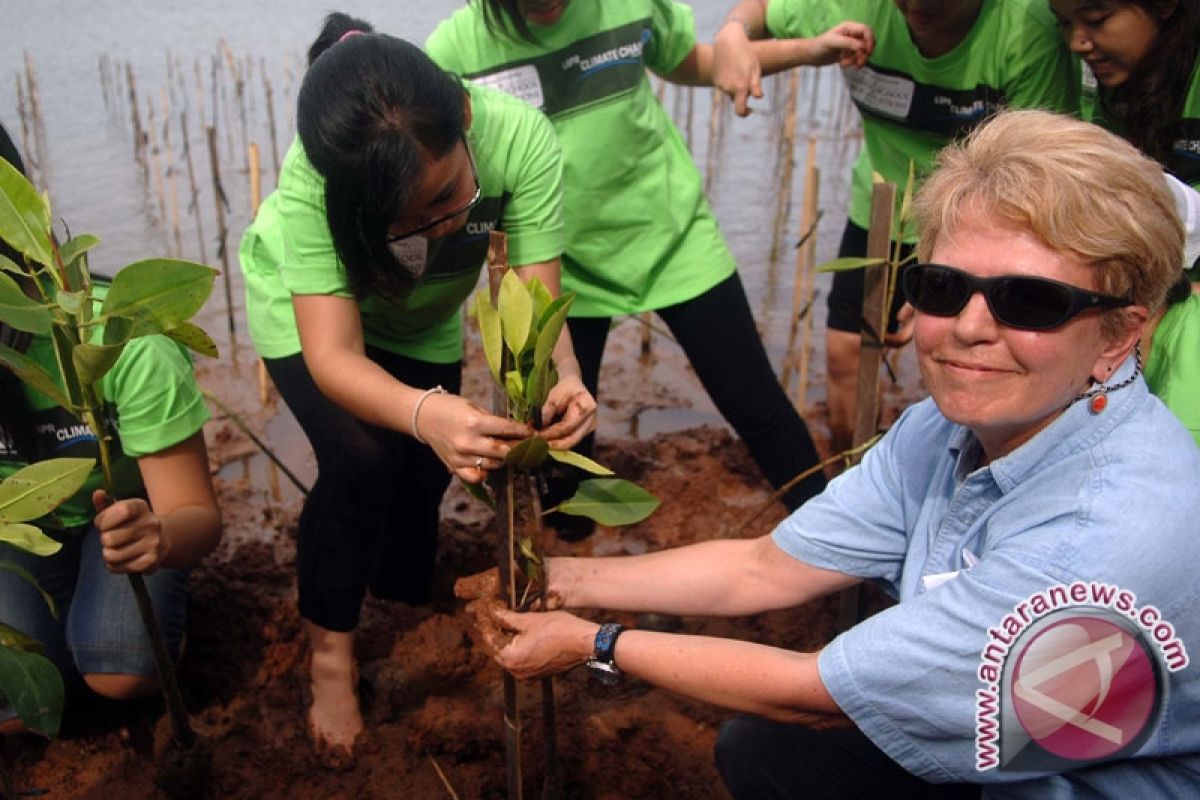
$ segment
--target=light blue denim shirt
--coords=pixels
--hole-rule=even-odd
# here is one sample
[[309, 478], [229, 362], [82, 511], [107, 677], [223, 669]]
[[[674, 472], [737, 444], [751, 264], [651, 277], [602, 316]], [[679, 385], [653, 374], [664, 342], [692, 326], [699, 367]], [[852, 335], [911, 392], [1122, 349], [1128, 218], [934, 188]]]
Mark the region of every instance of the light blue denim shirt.
[[[788, 554], [811, 565], [877, 581], [901, 601], [837, 637], [819, 656], [820, 675], [835, 701], [874, 742], [905, 769], [931, 782], [982, 782], [985, 797], [1200, 797], [1200, 662], [1181, 666], [1184, 656], [1200, 660], [1200, 450], [1184, 428], [1140, 380], [1109, 395], [1108, 409], [1094, 415], [1079, 401], [1019, 449], [979, 469], [979, 444], [970, 431], [945, 419], [930, 399], [911, 407], [863, 461], [786, 519], [773, 533], [773, 541]], [[985, 680], [983, 666], [1003, 658], [1009, 680], [1019, 668], [1032, 670], [1038, 627], [1105, 603], [1137, 631], [1137, 615], [1153, 605], [1143, 624], [1143, 666], [1160, 676], [1159, 717], [1145, 713], [1142, 740], [1127, 740], [1124, 753], [1048, 767], [1023, 763], [978, 767], [981, 747], [1030, 728], [1011, 718], [995, 738], [985, 722], [989, 708], [979, 697], [991, 690], [1008, 711], [1022, 708], [994, 674]], [[1095, 708], [1103, 711], [1107, 688], [1099, 658], [1087, 680], [1099, 686]], [[1082, 604], [1067, 591], [1079, 581], [1090, 595]], [[1125, 363], [1113, 383], [1129, 375], [1133, 364]]]

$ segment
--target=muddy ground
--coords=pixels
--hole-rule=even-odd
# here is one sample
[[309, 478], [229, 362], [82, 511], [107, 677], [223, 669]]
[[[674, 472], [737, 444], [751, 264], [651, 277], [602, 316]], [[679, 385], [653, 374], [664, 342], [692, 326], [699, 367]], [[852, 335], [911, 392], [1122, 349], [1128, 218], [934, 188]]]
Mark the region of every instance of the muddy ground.
[[[367, 721], [378, 751], [360, 754], [355, 770], [341, 774], [317, 767], [303, 729], [304, 644], [295, 605], [294, 534], [301, 497], [287, 486], [274, 497], [261, 459], [245, 460], [256, 449], [228, 418], [218, 412], [206, 431], [227, 529], [221, 547], [193, 572], [188, 644], [181, 675], [194, 725], [213, 747], [213, 796], [235, 798], [497, 798], [506, 795], [500, 671], [471, 642], [468, 617], [452, 593], [453, 578], [487, 568], [495, 562], [490, 514], [455, 485], [445, 500], [435, 600], [422, 609], [368, 600], [360, 630], [359, 649]], [[565, 544], [548, 532], [542, 545], [551, 554], [637, 553], [727, 535], [769, 501], [769, 490], [741, 443], [715, 425], [631, 438], [647, 411], [707, 404], [670, 343], [658, 344], [648, 360], [636, 356], [639, 332], [613, 336], [602, 380], [601, 461], [660, 497], [663, 505], [649, 520], [621, 531], [603, 528], [581, 544]], [[556, 681], [561, 761], [566, 796], [581, 798], [726, 798], [710, 754], [725, 711], [672, 696], [635, 681], [604, 689], [578, 669]], [[119, 799], [155, 797], [153, 747], [167, 729], [159, 701], [119, 705], [73, 697], [62, 736], [51, 743], [30, 739], [6, 743], [7, 761], [24, 796]], [[666, 625], [694, 633], [742, 638], [798, 649], [818, 649], [834, 633], [835, 598], [808, 608], [734, 620], [665, 619], [605, 614], [628, 625]], [[282, 453], [308, 452], [277, 419], [275, 405], [259, 406], [250, 355], [241, 353], [235, 375], [227, 362], [200, 365], [201, 383], [228, 401], [258, 432], [271, 431]], [[537, 798], [543, 772], [538, 687], [523, 687], [526, 794]], [[772, 504], [739, 535], [762, 535], [784, 516], [783, 506]], [[488, 395], [482, 369], [468, 367], [465, 393], [480, 399]], [[827, 438], [819, 404], [807, 414], [819, 443]], [[889, 406], [899, 407], [908, 388], [891, 390]], [[311, 463], [293, 463], [302, 480], [311, 479]]]

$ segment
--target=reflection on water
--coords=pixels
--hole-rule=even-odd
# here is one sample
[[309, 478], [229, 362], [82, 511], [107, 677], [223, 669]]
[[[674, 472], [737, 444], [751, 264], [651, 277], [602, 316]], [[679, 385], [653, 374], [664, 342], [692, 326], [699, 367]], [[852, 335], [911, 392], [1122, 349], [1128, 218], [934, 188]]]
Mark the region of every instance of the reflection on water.
[[[254, 405], [252, 354], [248, 353], [236, 252], [238, 238], [251, 217], [252, 198], [246, 150], [251, 142], [259, 146], [261, 193], [269, 193], [277, 177], [276, 153], [282, 153], [293, 135], [293, 105], [305, 50], [329, 5], [308, 0], [248, 4], [227, 0], [186, 5], [178, 0], [145, 3], [98, 0], [85, 4], [46, 0], [7, 18], [9, 48], [0, 51], [0, 75], [10, 88], [25, 80], [25, 51], [34, 65], [45, 130], [45, 147], [37, 147], [28, 97], [0, 100], [0, 120], [24, 148], [38, 181], [49, 190], [55, 214], [77, 232], [90, 231], [104, 241], [94, 252], [93, 269], [106, 273], [148, 255], [175, 254], [221, 266], [228, 260], [233, 317], [242, 335], [235, 360], [227, 328], [224, 277], [199, 321], [217, 340], [225, 359], [238, 362], [238, 375], [218, 382], [236, 408]], [[782, 76], [765, 81], [766, 96], [749, 119], [734, 118], [726, 101], [714, 107], [711, 92], [663, 85], [660, 95], [691, 147], [723, 231], [735, 255], [773, 364], [782, 363], [790, 324], [805, 154], [811, 137], [821, 174], [817, 261], [833, 256], [845, 217], [851, 164], [859, 146], [858, 118], [844, 98], [840, 74], [829, 68], [801, 71], [791, 154], [780, 146], [789, 82]], [[669, 402], [639, 401], [642, 406], [604, 415], [601, 435], [651, 434], [721, 421], [673, 343], [654, 335], [652, 365], [639, 367]], [[345, 0], [337, 5], [384, 30], [420, 42], [462, 0], [384, 4]], [[280, 456], [311, 481], [311, 457], [291, 418], [281, 413], [267, 424], [268, 439], [284, 451]], [[221, 243], [205, 127], [214, 126], [228, 236]], [[637, 359], [641, 327], [628, 322], [614, 330], [607, 358]], [[694, 4], [700, 37], [711, 38], [729, 4], [722, 0]], [[136, 81], [137, 113], [148, 143], [143, 160], [135, 159], [129, 75]], [[780, 206], [780, 183], [789, 155], [797, 160], [791, 187]], [[819, 296], [813, 307], [816, 342], [823, 327], [824, 305]], [[824, 364], [817, 346], [810, 369], [818, 377]], [[808, 400], [823, 396], [818, 381], [812, 381]], [[271, 142], [270, 110], [278, 129]]]

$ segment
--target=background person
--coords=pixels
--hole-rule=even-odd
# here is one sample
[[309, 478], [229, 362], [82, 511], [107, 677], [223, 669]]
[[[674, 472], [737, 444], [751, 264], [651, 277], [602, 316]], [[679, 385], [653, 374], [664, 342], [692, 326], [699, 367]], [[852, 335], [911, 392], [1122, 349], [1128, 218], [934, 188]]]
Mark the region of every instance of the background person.
[[[515, 614], [489, 599], [482, 630], [500, 665], [522, 678], [566, 670], [590, 659], [677, 693], [751, 714], [725, 724], [717, 744], [717, 764], [734, 797], [979, 796], [996, 797], [1183, 797], [1200, 789], [1200, 679], [1186, 652], [1200, 636], [1192, 565], [1200, 554], [1193, 523], [1200, 510], [1200, 451], [1139, 376], [1134, 350], [1146, 318], [1160, 306], [1178, 271], [1183, 232], [1157, 166], [1119, 138], [1084, 122], [1039, 111], [1009, 111], [945, 150], [915, 202], [921, 264], [910, 270], [905, 287], [916, 310], [914, 340], [930, 398], [908, 409], [866, 457], [764, 538], [719, 540], [641, 556], [547, 560], [548, 582], [555, 605], [679, 614], [742, 615], [795, 606], [866, 579], [878, 582], [901, 601], [840, 635], [819, 653], [800, 653], [748, 642], [638, 630], [621, 633], [561, 611]], [[1013, 722], [1004, 737], [1029, 740], [1005, 768], [977, 769], [976, 746], [985, 655], [1038, 594], [1073, 584], [1116, 587], [1127, 593], [1128, 609], [1094, 597], [1056, 619], [1065, 639], [1013, 638], [1006, 671], [1025, 666], [1007, 686], [992, 676], [1003, 708], [1034, 686], [1065, 707], [1115, 725], [1119, 748], [1087, 733], [1078, 716], [1063, 718], [1081, 748], [1030, 763], [1029, 757], [1064, 720]], [[1031, 676], [1057, 655], [1100, 648], [1088, 625], [1093, 617], [1126, 634], [1107, 672], [1122, 689], [1109, 696], [1099, 656], [1047, 687]], [[489, 594], [493, 573], [463, 581], [461, 595]], [[1140, 630], [1130, 610], [1153, 610]], [[488, 626], [494, 621], [516, 635], [509, 640]], [[848, 717], [853, 729], [825, 730]]]
[[[437, 27], [425, 46], [433, 59], [452, 72], [512, 92], [539, 107], [551, 120], [563, 146], [566, 235], [563, 284], [577, 293], [568, 321], [586, 387], [596, 395], [602, 356], [613, 317], [654, 310], [669, 327], [719, 411], [741, 437], [766, 478], [777, 488], [820, 461], [808, 431], [777, 379], [763, 348], [735, 263], [703, 193], [703, 181], [682, 138], [653, 92], [647, 69], [675, 84], [711, 85], [712, 46], [697, 43], [691, 8], [665, 0], [474, 0]], [[869, 30], [847, 23], [804, 42], [773, 43], [767, 68], [780, 69], [791, 63], [862, 63], [870, 49]], [[792, 509], [824, 488], [824, 478], [816, 474], [789, 491], [782, 500]], [[591, 520], [560, 515], [553, 522], [568, 539], [591, 532]]]
[[[98, 462], [81, 491], [35, 524], [64, 547], [51, 556], [34, 556], [0, 542], [0, 560], [24, 568], [55, 601], [59, 612], [57, 620], [37, 589], [11, 571], [0, 570], [0, 621], [40, 641], [70, 687], [81, 679], [91, 691], [119, 701], [152, 695], [160, 689], [152, 646], [143, 626], [126, 573], [143, 573], [161, 632], [171, 653], [177, 656], [185, 633], [188, 571], [216, 546], [221, 534], [221, 518], [212, 486], [202, 427], [210, 415], [194, 379], [190, 358], [181, 347], [163, 335], [133, 338], [99, 384], [107, 405], [104, 417], [115, 422], [110, 445], [118, 500], [108, 506], [95, 436], [78, 432], [86, 424], [26, 385], [13, 373], [0, 369], [0, 478], [6, 478], [24, 466], [53, 457], [95, 458]], [[26, 335], [0, 324], [0, 340], [53, 375], [59, 369], [50, 337]], [[23, 165], [9, 136], [0, 126], [0, 156], [23, 172]], [[0, 734], [24, 730], [10, 708], [0, 707]], [[21, 256], [0, 241], [0, 253], [21, 264]]]
[[[866, 25], [874, 32], [875, 47], [862, 71], [843, 71], [850, 93], [863, 119], [864, 145], [854, 168], [850, 210], [839, 251], [841, 257], [866, 255], [873, 171], [897, 186], [897, 220], [911, 163], [919, 180], [931, 166], [936, 152], [1002, 107], [1035, 107], [1072, 113], [1078, 105], [1075, 87], [1065, 77], [1070, 59], [1057, 39], [1053, 20], [1040, 0], [772, 0], [742, 0], [731, 9], [715, 38], [714, 84], [733, 97], [738, 114], [748, 113], [747, 98], [761, 96], [762, 69], [751, 39], [805, 37], [847, 20]], [[858, 270], [836, 273], [827, 299], [826, 388], [833, 452], [850, 447], [854, 421], [864, 275]], [[908, 334], [898, 329], [896, 315], [904, 301], [897, 291], [888, 326], [896, 344], [905, 342]], [[900, 233], [906, 258], [916, 240], [912, 227]]]
[[[308, 437], [317, 459], [318, 476], [301, 514], [297, 557], [299, 606], [311, 647], [309, 728], [320, 762], [335, 768], [349, 767], [363, 723], [355, 692], [354, 637], [364, 594], [421, 605], [429, 600], [436, 553], [439, 503], [452, 474], [467, 482], [480, 482], [532, 428], [491, 414], [456, 394], [461, 380], [460, 306], [475, 288], [493, 227], [507, 232], [509, 261], [524, 279], [536, 276], [556, 294], [562, 235], [560, 159], [552, 128], [534, 109], [502, 93], [460, 83], [408, 42], [372, 32], [368, 23], [332, 13], [309, 52], [310, 64], [298, 96], [298, 139], [288, 151], [277, 190], [268, 197], [240, 244], [251, 336], [278, 389]], [[570, 447], [594, 427], [595, 403], [582, 384], [566, 331], [553, 352], [560, 379], [543, 409], [544, 435], [555, 447]]]

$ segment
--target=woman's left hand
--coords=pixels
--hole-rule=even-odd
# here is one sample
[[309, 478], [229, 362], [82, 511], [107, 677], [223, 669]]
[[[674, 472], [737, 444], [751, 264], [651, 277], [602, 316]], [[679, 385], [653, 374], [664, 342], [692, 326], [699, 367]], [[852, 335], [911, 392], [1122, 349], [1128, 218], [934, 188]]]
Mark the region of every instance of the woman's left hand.
[[873, 51], [875, 44], [873, 30], [868, 26], [854, 21], [844, 21], [811, 40], [817, 50], [813, 57], [812, 65], [817, 66], [836, 63], [842, 67], [862, 68]]
[[548, 424], [538, 432], [552, 448], [569, 449], [596, 428], [597, 403], [576, 374], [561, 375], [558, 382], [550, 392], [542, 409], [542, 420]]
[[145, 500], [138, 498], [123, 500], [111, 504], [104, 490], [95, 490], [92, 497], [94, 506], [99, 512], [93, 521], [99, 532], [103, 558], [109, 571], [115, 573], [148, 573], [158, 568], [169, 550], [168, 540], [163, 534], [161, 519], [153, 511]]
[[598, 625], [562, 611], [520, 613], [504, 609], [497, 598], [493, 602], [474, 607], [477, 630], [483, 639], [483, 644], [498, 664], [519, 679], [533, 679], [564, 672], [584, 663], [591, 657]]

